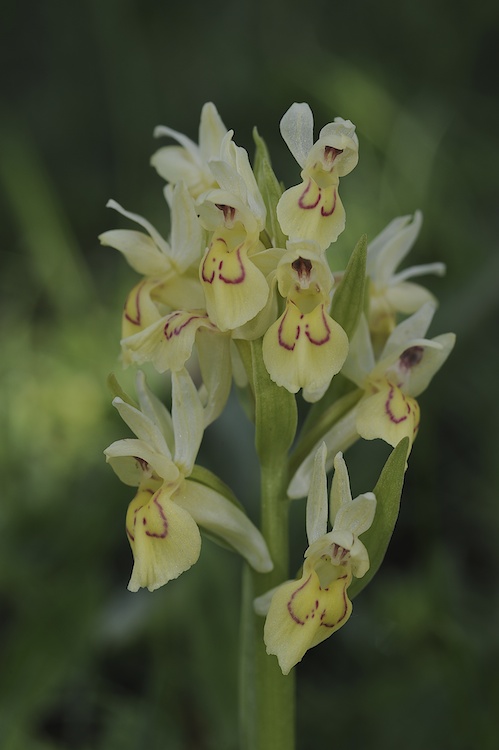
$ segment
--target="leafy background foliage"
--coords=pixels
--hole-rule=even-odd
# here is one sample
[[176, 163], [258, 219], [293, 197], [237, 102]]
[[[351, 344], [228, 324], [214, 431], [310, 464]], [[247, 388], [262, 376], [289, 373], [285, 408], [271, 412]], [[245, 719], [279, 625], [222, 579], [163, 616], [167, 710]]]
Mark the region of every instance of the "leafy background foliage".
[[[154, 126], [163, 122], [195, 138], [201, 103], [212, 99], [239, 143], [252, 150], [251, 129], [255, 123], [269, 145], [277, 173], [290, 186], [298, 172], [278, 133], [278, 120], [293, 101], [309, 101], [320, 127], [338, 114], [356, 122], [362, 148], [360, 166], [341, 183], [348, 227], [332, 251], [332, 263], [342, 265], [362, 232], [372, 238], [392, 217], [422, 209], [426, 221], [410, 262], [446, 261], [447, 277], [427, 281], [442, 302], [431, 332], [456, 331], [459, 344], [422, 400], [422, 428], [411, 457], [399, 523], [383, 568], [357, 601], [349, 625], [308, 655], [299, 668], [299, 747], [331, 743], [345, 748], [436, 747], [446, 750], [497, 747], [499, 687], [498, 595], [499, 552], [497, 351], [498, 257], [497, 175], [499, 171], [496, 44], [499, 12], [495, 3], [476, 3], [471, 11], [439, 1], [332, 4], [323, 1], [170, 3], [113, 0], [49, 1], [7, 5], [3, 12], [2, 70], [0, 180], [2, 199], [1, 351], [0, 654], [0, 745], [4, 750], [229, 749], [237, 747], [237, 655], [239, 560], [206, 540], [199, 565], [154, 595], [125, 592], [131, 559], [123, 529], [129, 492], [103, 463], [101, 449], [126, 433], [111, 407], [104, 380], [117, 365], [120, 307], [135, 275], [112, 250], [99, 248], [96, 235], [123, 223], [103, 207], [110, 196], [152, 220], [165, 234], [169, 227], [159, 179], [148, 167]], [[251, 433], [237, 403], [209, 431], [201, 461], [223, 475], [255, 515], [257, 476]], [[386, 454], [382, 445], [363, 444], [348, 452], [355, 493], [372, 488]], [[297, 502], [293, 514], [297, 566], [304, 547], [303, 504]], [[241, 452], [235, 452], [233, 434], [239, 434]]]

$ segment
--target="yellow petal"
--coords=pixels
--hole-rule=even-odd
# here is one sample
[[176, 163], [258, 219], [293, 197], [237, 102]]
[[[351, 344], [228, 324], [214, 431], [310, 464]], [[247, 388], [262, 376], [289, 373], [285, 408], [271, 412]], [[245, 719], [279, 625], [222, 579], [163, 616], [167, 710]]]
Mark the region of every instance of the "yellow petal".
[[314, 240], [324, 249], [334, 242], [345, 227], [345, 212], [338, 191], [337, 184], [322, 189], [310, 178], [300, 184], [291, 188], [283, 193], [277, 206], [277, 216], [283, 232], [291, 238], [298, 238]]
[[121, 341], [124, 362], [128, 364], [133, 363], [140, 364], [151, 361], [158, 372], [164, 372], [168, 370], [177, 371], [182, 368], [191, 355], [198, 329], [202, 327], [217, 334], [217, 329], [209, 320], [207, 314], [202, 310], [186, 311], [178, 310], [158, 320], [155, 324], [140, 332]]
[[170, 490], [163, 488], [153, 494], [151, 490], [140, 490], [130, 504], [126, 520], [126, 529], [134, 557], [134, 566], [128, 587], [130, 591], [136, 591], [142, 587], [146, 587], [151, 591], [155, 590], [191, 567], [198, 560], [201, 544], [199, 529], [189, 513], [180, 507], [171, 499]]
[[323, 589], [320, 585], [319, 578], [315, 570], [311, 569], [298, 581], [289, 581], [279, 587], [272, 598], [264, 629], [264, 638], [268, 653], [276, 655], [283, 674], [288, 674], [292, 667], [302, 659], [306, 651], [329, 637], [345, 623], [350, 615], [352, 607], [347, 595], [346, 590], [351, 580], [351, 573], [346, 569], [339, 569], [340, 576]]
[[265, 305], [269, 295], [269, 287], [264, 275], [248, 257], [248, 251], [243, 242], [232, 249], [228, 233], [215, 235], [201, 266], [200, 274], [205, 293], [207, 310], [210, 318], [221, 331], [232, 330], [243, 325], [256, 316]]
[[123, 313], [122, 324], [122, 337], [125, 338], [141, 331], [159, 319], [160, 315], [154, 302], [151, 297], [152, 292], [159, 282], [154, 279], [144, 279], [131, 290], [126, 300]]
[[356, 424], [359, 434], [365, 439], [381, 438], [391, 445], [396, 446], [404, 437], [408, 436], [411, 446], [415, 438], [419, 427], [420, 415], [419, 405], [415, 399], [403, 393], [401, 389], [385, 380], [377, 383], [373, 387], [377, 389], [374, 393], [361, 401], [359, 405]]
[[268, 330], [263, 341], [263, 358], [271, 379], [294, 394], [303, 387], [305, 399], [314, 401], [321, 397], [335, 374], [341, 369], [348, 352], [348, 339], [342, 328], [326, 313], [324, 304], [319, 304], [310, 313], [302, 313], [292, 301], [288, 300], [285, 312]]

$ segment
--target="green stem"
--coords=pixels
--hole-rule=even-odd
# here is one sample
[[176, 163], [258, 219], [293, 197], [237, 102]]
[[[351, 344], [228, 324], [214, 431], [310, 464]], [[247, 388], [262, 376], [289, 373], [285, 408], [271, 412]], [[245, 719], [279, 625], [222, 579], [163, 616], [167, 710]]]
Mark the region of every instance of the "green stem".
[[262, 532], [266, 539], [275, 567], [270, 573], [262, 575], [246, 569], [243, 580], [243, 603], [241, 667], [241, 693], [242, 747], [246, 750], [293, 750], [295, 743], [295, 686], [294, 671], [284, 677], [275, 657], [266, 654], [263, 636], [264, 618], [256, 615], [253, 609], [253, 599], [288, 579], [288, 502], [285, 495], [287, 476], [286, 463], [283, 470], [276, 466], [268, 465], [262, 467], [261, 483], [262, 497]]
[[264, 618], [256, 615], [253, 609], [253, 599], [279, 585], [288, 578], [288, 520], [289, 502], [285, 494], [289, 478], [287, 454], [296, 429], [296, 404], [293, 396], [270, 381], [261, 356], [261, 342], [252, 342], [252, 382], [255, 400], [256, 444], [261, 463], [261, 528], [274, 563], [274, 569], [269, 574], [259, 574], [246, 570], [243, 581], [242, 630], [240, 674], [242, 746], [243, 750], [293, 750], [295, 743], [295, 683], [293, 673], [283, 676], [275, 657], [266, 654], [263, 636]]

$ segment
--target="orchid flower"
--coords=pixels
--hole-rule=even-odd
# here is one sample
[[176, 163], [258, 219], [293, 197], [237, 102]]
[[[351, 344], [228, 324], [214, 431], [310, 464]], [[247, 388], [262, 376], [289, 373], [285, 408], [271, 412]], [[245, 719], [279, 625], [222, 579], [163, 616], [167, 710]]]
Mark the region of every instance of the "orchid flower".
[[155, 137], [167, 136], [176, 140], [181, 145], [161, 147], [151, 158], [151, 162], [161, 177], [173, 185], [181, 181], [185, 183], [192, 197], [196, 199], [204, 192], [211, 188], [216, 187], [217, 183], [209, 165], [210, 160], [219, 157], [221, 145], [227, 131], [214, 104], [210, 102], [204, 105], [201, 114], [199, 129], [199, 146], [186, 136], [168, 127], [158, 126], [153, 133]]
[[327, 448], [323, 443], [315, 454], [311, 486], [307, 501], [306, 524], [309, 546], [305, 553], [302, 574], [298, 580], [290, 580], [255, 601], [255, 610], [262, 615], [268, 609], [264, 630], [264, 638], [268, 654], [276, 654], [283, 674], [287, 674], [303, 657], [307, 650], [317, 645], [330, 636], [346, 623], [353, 609], [347, 591], [353, 576], [360, 578], [370, 569], [367, 549], [358, 537], [370, 527], [374, 518], [376, 503], [374, 494], [369, 492], [352, 499], [347, 468], [341, 452], [336, 455], [334, 461], [335, 471], [332, 482], [329, 506], [329, 519], [333, 530], [328, 532], [327, 525], [328, 508], [325, 464]]
[[118, 476], [126, 484], [139, 488], [127, 511], [126, 529], [134, 557], [134, 566], [128, 588], [133, 592], [144, 586], [153, 591], [188, 569], [198, 560], [201, 546], [200, 525], [236, 550], [259, 572], [267, 572], [272, 569], [272, 562], [262, 536], [240, 508], [214, 489], [190, 479], [204, 430], [203, 406], [187, 370], [172, 374], [172, 414], [148, 389], [141, 371], [137, 377], [137, 390], [140, 409], [116, 397], [113, 403], [136, 437], [117, 441], [105, 450], [106, 458]]
[[270, 327], [263, 338], [263, 358], [271, 379], [294, 394], [302, 387], [304, 398], [312, 402], [321, 398], [335, 374], [341, 369], [348, 352], [348, 338], [341, 326], [328, 315], [330, 295], [334, 280], [326, 260], [316, 242], [288, 242], [288, 251], [280, 260], [276, 273], [279, 292], [286, 300], [286, 306], [282, 315]]
[[173, 193], [171, 210], [172, 216], [172, 226], [170, 242], [166, 241], [145, 218], [127, 211], [114, 201], [109, 201], [107, 205], [144, 228], [148, 234], [131, 230], [112, 230], [101, 234], [99, 238], [102, 244], [116, 248], [123, 254], [132, 268], [145, 277], [132, 290], [126, 300], [122, 323], [123, 335], [122, 347], [126, 350], [126, 338], [143, 330], [161, 317], [158, 307], [174, 310], [180, 307], [200, 308], [204, 306], [204, 296], [197, 277], [198, 268], [204, 245], [204, 234], [195, 211], [194, 202], [181, 182], [176, 187]]
[[353, 170], [358, 160], [358, 141], [355, 131], [355, 126], [348, 120], [338, 118], [321, 129], [317, 142], [313, 142], [313, 115], [308, 103], [294, 103], [282, 118], [280, 126], [282, 136], [296, 160], [302, 168], [302, 183], [285, 191], [277, 206], [277, 215], [283, 231], [292, 239], [314, 239], [324, 249], [334, 242], [345, 227], [345, 212], [338, 192], [339, 178]]
[[211, 232], [211, 240], [200, 265], [200, 280], [205, 293], [207, 310], [210, 318], [221, 331], [233, 330], [243, 326], [265, 308], [269, 298], [270, 290], [265, 274], [259, 266], [258, 256], [267, 253], [258, 236], [265, 226], [266, 210], [245, 150], [233, 143], [231, 130], [222, 143], [220, 159], [209, 162], [220, 187], [206, 192], [198, 207], [201, 222], [204, 228]]
[[367, 258], [367, 273], [371, 280], [370, 291], [369, 327], [372, 335], [386, 337], [395, 329], [397, 311], [407, 315], [415, 312], [427, 302], [435, 302], [433, 295], [423, 287], [407, 280], [418, 276], [430, 273], [441, 275], [445, 274], [445, 266], [442, 262], [410, 267], [396, 273], [396, 269], [409, 252], [419, 233], [422, 222], [422, 214], [417, 210], [413, 217], [405, 216], [396, 218], [369, 244]]
[[[349, 353], [341, 372], [364, 391], [363, 398], [322, 437], [328, 448], [327, 469], [331, 468], [333, 455], [339, 450], [346, 450], [360, 437], [368, 440], [379, 438], [394, 447], [405, 437], [409, 437], [409, 450], [414, 441], [419, 427], [420, 411], [417, 398], [427, 387], [435, 374], [442, 366], [451, 352], [455, 342], [455, 335], [449, 332], [431, 339], [424, 338], [436, 310], [432, 303], [426, 303], [419, 311], [400, 323], [390, 335], [380, 356], [376, 362], [367, 321], [363, 315], [350, 344]], [[312, 469], [313, 450], [301, 465], [292, 479], [288, 489], [288, 495], [293, 498], [303, 497], [308, 491]]]

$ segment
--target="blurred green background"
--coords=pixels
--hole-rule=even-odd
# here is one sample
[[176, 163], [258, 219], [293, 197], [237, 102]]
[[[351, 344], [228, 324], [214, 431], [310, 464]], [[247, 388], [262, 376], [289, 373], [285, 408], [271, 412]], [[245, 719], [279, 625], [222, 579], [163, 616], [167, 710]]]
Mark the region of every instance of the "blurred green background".
[[[196, 139], [201, 104], [212, 99], [239, 143], [252, 151], [251, 130], [255, 123], [270, 146], [277, 173], [288, 185], [296, 182], [297, 168], [279, 135], [278, 120], [293, 101], [309, 101], [319, 128], [338, 114], [356, 123], [361, 145], [359, 166], [341, 185], [349, 221], [335, 251], [346, 257], [361, 232], [373, 237], [392, 217], [422, 209], [426, 220], [410, 263], [445, 261], [447, 277], [427, 281], [442, 302], [431, 332], [457, 332], [457, 348], [422, 400], [422, 426], [407, 476], [400, 521], [383, 569], [357, 602], [349, 625], [308, 655], [298, 669], [298, 747], [490, 749], [499, 746], [499, 596], [498, 347], [499, 256], [497, 252], [499, 151], [497, 91], [499, 8], [496, 3], [388, 2], [342, 4], [316, 0], [159, 3], [151, 0], [92, 0], [13, 3], [2, 6], [2, 88], [0, 122], [1, 257], [0, 458], [2, 485], [0, 508], [0, 747], [4, 750], [177, 750], [232, 749], [237, 747], [237, 655], [239, 560], [205, 540], [199, 565], [155, 594], [126, 592], [131, 558], [124, 532], [124, 516], [130, 493], [103, 462], [102, 449], [127, 432], [112, 408], [105, 380], [118, 365], [121, 304], [136, 277], [114, 250], [100, 248], [95, 237], [104, 230], [130, 224], [103, 208], [110, 197], [148, 218], [166, 234], [169, 226], [159, 178], [148, 165], [154, 125], [167, 124]], [[250, 433], [236, 403], [211, 429], [201, 461], [220, 472], [254, 512], [257, 480]], [[377, 445], [365, 444], [348, 453], [355, 492], [370, 489], [385, 454]], [[296, 566], [303, 550], [302, 504], [294, 512]], [[236, 454], [231, 431], [240, 431], [240, 452]]]

